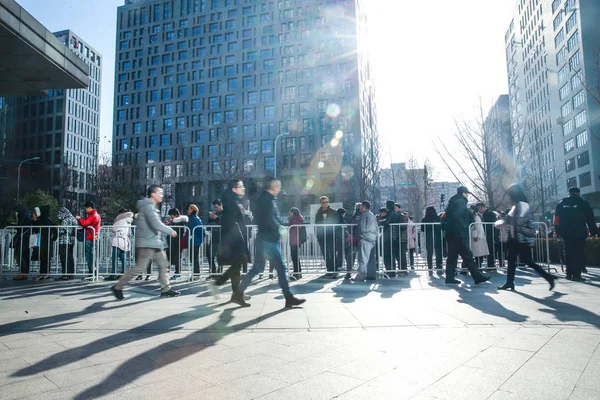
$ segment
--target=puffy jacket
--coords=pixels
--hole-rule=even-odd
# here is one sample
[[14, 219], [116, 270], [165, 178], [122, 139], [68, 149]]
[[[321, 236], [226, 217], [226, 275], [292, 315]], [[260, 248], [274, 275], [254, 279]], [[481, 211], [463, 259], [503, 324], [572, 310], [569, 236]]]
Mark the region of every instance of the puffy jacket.
[[291, 247], [299, 246], [300, 230], [300, 224], [301, 226], [305, 218], [301, 215], [300, 215], [289, 218], [289, 243]]
[[165, 243], [162, 239], [162, 234], [171, 235], [174, 231], [173, 229], [163, 224], [160, 220], [155, 204], [148, 197], [137, 202], [138, 215], [136, 221], [136, 239], [135, 244], [136, 248], [142, 248], [165, 249]]
[[101, 224], [101, 220], [100, 216], [95, 209], [94, 209], [87, 213], [89, 215], [85, 219], [80, 217], [78, 220], [80, 226], [84, 228], [88, 228], [89, 227], [94, 229], [85, 229], [85, 240], [88, 241], [98, 240], [98, 235], [100, 228]]
[[203, 242], [204, 236], [204, 231], [202, 227], [202, 221], [198, 216], [196, 212], [192, 212], [189, 216], [189, 221], [188, 219], [187, 225], [191, 234], [193, 238], [192, 246], [197, 247], [201, 246]]
[[364, 240], [370, 242], [375, 243], [377, 239], [378, 227], [377, 220], [375, 216], [370, 210], [367, 210], [361, 214], [358, 220], [358, 236], [360, 240]]
[[124, 251], [130, 251], [131, 247], [130, 234], [131, 229], [131, 225], [133, 222], [133, 212], [127, 212], [117, 216], [114, 221], [112, 227], [112, 234], [111, 243], [112, 247], [116, 247]]
[[412, 221], [409, 219], [407, 223], [408, 223], [407, 229], [408, 249], [412, 249], [416, 248], [417, 240], [417, 231], [416, 224]]
[[468, 200], [461, 194], [456, 194], [450, 199], [446, 209], [445, 222], [446, 235], [459, 238], [469, 238], [469, 226], [474, 220], [473, 214], [467, 206]]
[[78, 225], [78, 222], [69, 210], [64, 207], [62, 207], [58, 210], [57, 215], [58, 218], [61, 222], [61, 226], [59, 229], [59, 235], [58, 240], [60, 245], [73, 245], [75, 241], [75, 237], [76, 235], [74, 227]]
[[589, 230], [590, 235], [594, 236], [598, 234], [598, 230], [594, 218], [593, 212], [588, 202], [580, 197], [572, 194], [571, 196], [564, 198], [557, 204], [554, 221], [557, 233], [564, 238], [577, 239], [584, 240], [587, 236], [587, 228]]
[[514, 240], [519, 243], [528, 244], [529, 246], [533, 246], [535, 241], [535, 230], [532, 223], [532, 216], [531, 209], [528, 203], [520, 202], [512, 207], [508, 214], [507, 222], [509, 227], [508, 231], [510, 239]]

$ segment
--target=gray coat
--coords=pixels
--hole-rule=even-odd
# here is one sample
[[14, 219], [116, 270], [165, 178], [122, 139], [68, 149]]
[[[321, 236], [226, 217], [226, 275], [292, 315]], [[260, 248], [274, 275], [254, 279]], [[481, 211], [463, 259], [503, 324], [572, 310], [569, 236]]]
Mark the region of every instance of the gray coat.
[[363, 213], [362, 213], [359, 219], [359, 231], [358, 235], [361, 241], [363, 240], [375, 243], [377, 239], [378, 224], [375, 215], [369, 210], [367, 210]]
[[163, 249], [166, 247], [161, 234], [170, 235], [174, 232], [174, 230], [163, 224], [160, 220], [155, 204], [148, 197], [137, 202], [138, 215], [136, 221], [135, 244], [135, 248], [144, 248]]

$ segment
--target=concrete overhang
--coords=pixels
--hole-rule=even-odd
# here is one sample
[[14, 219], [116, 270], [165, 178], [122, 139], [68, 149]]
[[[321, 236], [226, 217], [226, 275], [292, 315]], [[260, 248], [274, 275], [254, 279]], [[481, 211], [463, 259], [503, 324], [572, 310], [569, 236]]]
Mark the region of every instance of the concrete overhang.
[[52, 89], [83, 89], [89, 87], [89, 68], [87, 64], [70, 50], [56, 37], [26, 11], [14, 0], [0, 0], [0, 96], [10, 96], [43, 95], [45, 91]]

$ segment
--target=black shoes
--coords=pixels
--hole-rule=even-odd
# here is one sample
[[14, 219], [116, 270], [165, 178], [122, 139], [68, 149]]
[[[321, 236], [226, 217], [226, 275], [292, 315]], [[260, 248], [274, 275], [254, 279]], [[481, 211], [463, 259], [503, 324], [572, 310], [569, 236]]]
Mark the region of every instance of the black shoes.
[[548, 279], [549, 287], [549, 291], [551, 291], [553, 290], [555, 286], [555, 282], [557, 278], [553, 276], [552, 276]]
[[242, 307], [250, 307], [251, 305], [245, 301], [245, 297], [250, 297], [243, 294], [237, 292], [232, 294], [231, 298], [231, 302], [237, 304]]
[[347, 273], [344, 278], [346, 280], [351, 279], [351, 273]]
[[451, 280], [445, 280], [445, 284], [461, 284], [462, 282], [462, 281], [454, 279], [449, 279]]
[[124, 298], [123, 291], [118, 289], [114, 286], [113, 285], [110, 289], [113, 294], [117, 300], [123, 300]]
[[[251, 296], [244, 294], [242, 296], [245, 301], [247, 301], [251, 299]], [[231, 297], [231, 301], [234, 301], [234, 297], [236, 296], [236, 292], [232, 293]]]
[[573, 276], [571, 280], [575, 282], [585, 282], [588, 280], [580, 276], [576, 277], [578, 276]]
[[172, 289], [170, 289], [170, 290], [166, 292], [162, 292], [160, 296], [161, 297], [176, 297], [180, 295], [180, 292], [178, 292]]
[[488, 276], [484, 276], [483, 278], [475, 281], [475, 284], [480, 284], [486, 282], [490, 280], [490, 277]]
[[506, 291], [510, 290], [515, 291], [515, 288], [514, 283], [509, 284], [507, 283], [502, 286], [497, 287], [498, 290], [506, 290]]
[[299, 299], [293, 296], [294, 295], [290, 295], [285, 297], [286, 300], [285, 305], [286, 308], [291, 308], [295, 306], [298, 306], [302, 304], [307, 300], [303, 299]]

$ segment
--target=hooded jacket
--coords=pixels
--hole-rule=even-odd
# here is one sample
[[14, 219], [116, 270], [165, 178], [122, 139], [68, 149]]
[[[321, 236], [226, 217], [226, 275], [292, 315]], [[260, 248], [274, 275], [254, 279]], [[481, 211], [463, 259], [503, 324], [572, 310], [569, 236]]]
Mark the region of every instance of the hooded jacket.
[[87, 218], [79, 218], [78, 221], [80, 225], [84, 228], [94, 228], [92, 229], [85, 229], [85, 241], [89, 241], [98, 240], [98, 235], [100, 228], [101, 224], [101, 220], [100, 216], [95, 209], [90, 210], [92, 211], [87, 212]]
[[466, 239], [469, 238], [469, 227], [472, 222], [474, 222], [474, 216], [467, 206], [468, 200], [461, 194], [455, 194], [449, 201], [446, 211], [445, 219], [446, 231], [447, 236]]
[[111, 243], [112, 247], [116, 247], [124, 251], [130, 251], [131, 247], [130, 234], [131, 229], [131, 225], [133, 222], [133, 212], [127, 212], [116, 216], [112, 226], [112, 238]]
[[263, 240], [267, 242], [279, 242], [280, 238], [280, 218], [277, 200], [273, 195], [266, 191], [263, 191], [257, 200], [255, 216], [255, 221], [258, 227], [258, 233]]
[[138, 215], [136, 221], [136, 239], [135, 244], [136, 248], [165, 249], [165, 243], [162, 239], [162, 234], [170, 235], [175, 231], [161, 222], [154, 202], [148, 198], [137, 201]]
[[58, 242], [59, 240], [59, 245], [73, 245], [75, 241], [76, 232], [74, 227], [78, 225], [77, 221], [70, 211], [66, 207], [62, 207], [57, 211], [57, 216], [61, 223], [60, 224]]

